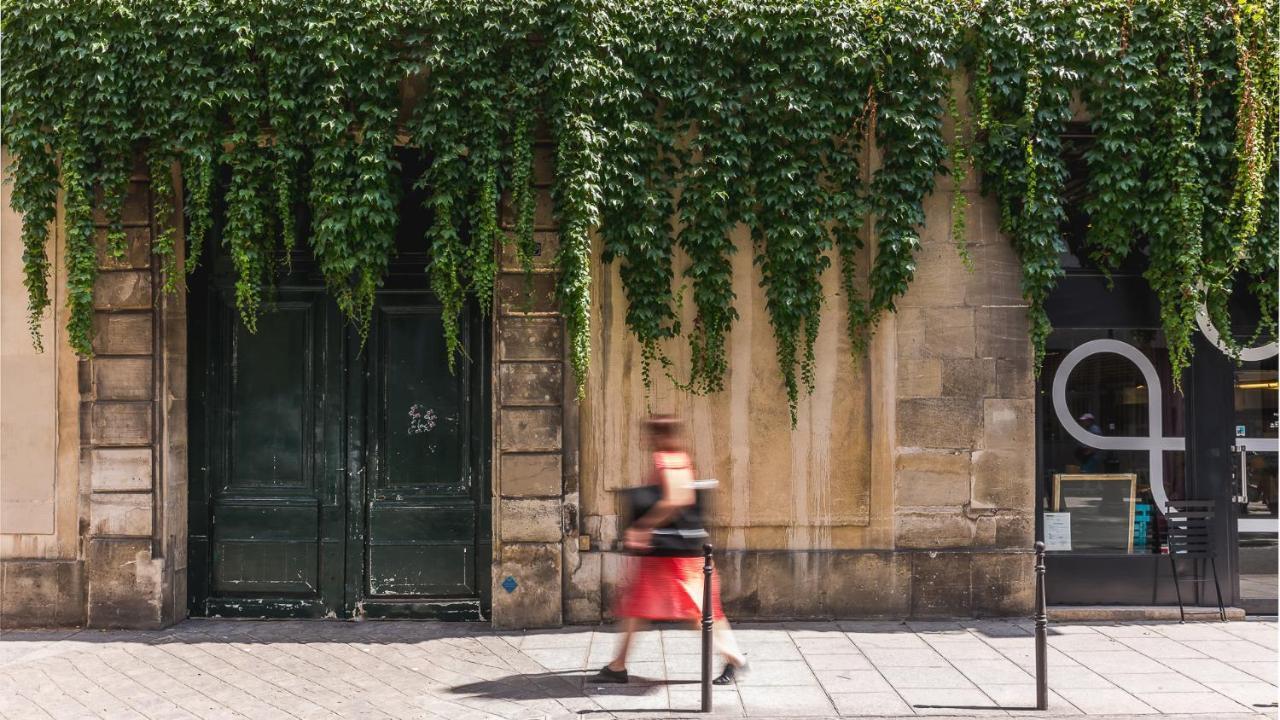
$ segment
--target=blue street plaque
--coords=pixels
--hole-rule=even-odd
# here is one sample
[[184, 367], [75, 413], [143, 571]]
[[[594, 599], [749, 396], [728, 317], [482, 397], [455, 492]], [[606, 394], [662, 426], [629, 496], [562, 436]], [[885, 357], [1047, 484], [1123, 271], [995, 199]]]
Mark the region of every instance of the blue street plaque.
[[501, 586], [506, 592], [511, 593], [517, 588], [518, 584], [514, 577], [508, 576], [502, 581]]

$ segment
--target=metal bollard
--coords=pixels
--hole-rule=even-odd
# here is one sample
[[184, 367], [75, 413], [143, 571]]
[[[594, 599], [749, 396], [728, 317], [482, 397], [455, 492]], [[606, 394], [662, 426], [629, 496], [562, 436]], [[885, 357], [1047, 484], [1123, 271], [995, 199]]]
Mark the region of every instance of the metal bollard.
[[1035, 575], [1036, 579], [1035, 622], [1036, 684], [1037, 697], [1036, 710], [1048, 710], [1047, 659], [1047, 628], [1048, 624], [1045, 581], [1045, 542], [1035, 542]]
[[712, 631], [713, 623], [712, 600], [712, 545], [708, 543], [703, 545], [704, 559], [704, 580], [701, 631], [702, 629], [701, 712], [712, 712]]

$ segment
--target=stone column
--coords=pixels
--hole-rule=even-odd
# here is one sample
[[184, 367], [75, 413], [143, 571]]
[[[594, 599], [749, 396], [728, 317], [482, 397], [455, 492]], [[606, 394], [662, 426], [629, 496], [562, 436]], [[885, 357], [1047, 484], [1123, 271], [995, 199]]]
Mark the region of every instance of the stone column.
[[[952, 188], [948, 178], [939, 177], [937, 190], [925, 202], [927, 220], [917, 258], [917, 276], [899, 303], [895, 326], [897, 363], [894, 504], [895, 548], [911, 556], [912, 582], [910, 613], [914, 617], [1023, 614], [1031, 611], [1033, 581], [1031, 557], [1035, 511], [1035, 399], [1026, 302], [1020, 294], [1020, 264], [1007, 239], [999, 234], [998, 209], [993, 199], [980, 195], [975, 177], [964, 187]], [[968, 195], [967, 248], [975, 266], [967, 267], [950, 236], [951, 201], [957, 191]]]
[[495, 322], [494, 387], [494, 538], [492, 619], [495, 626], [505, 628], [555, 627], [562, 623], [562, 552], [566, 529], [564, 435], [566, 395], [572, 395], [572, 374], [564, 360], [563, 324], [555, 294], [556, 274], [554, 259], [558, 245], [550, 188], [553, 150], [545, 140], [535, 147], [535, 180], [537, 187], [535, 230], [537, 249], [532, 276], [526, 276], [513, 248], [505, 247], [501, 254]]
[[106, 218], [98, 213], [100, 273], [95, 288], [94, 357], [80, 360], [81, 493], [87, 525], [83, 527], [84, 558], [87, 592], [87, 624], [91, 627], [159, 628], [185, 617], [185, 578], [175, 581], [177, 567], [185, 568], [186, 467], [185, 376], [185, 299], [181, 294], [167, 295], [159, 291], [160, 277], [150, 252], [154, 232], [149, 188], [144, 175], [132, 181], [123, 212], [128, 244], [123, 258], [110, 258], [105, 250]]

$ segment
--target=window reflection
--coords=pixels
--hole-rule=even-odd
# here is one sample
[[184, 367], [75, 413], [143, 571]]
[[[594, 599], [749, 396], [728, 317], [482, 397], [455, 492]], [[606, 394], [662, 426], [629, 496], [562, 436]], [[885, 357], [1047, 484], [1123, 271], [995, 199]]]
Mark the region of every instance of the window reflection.
[[[1244, 363], [1236, 369], [1234, 381], [1236, 437], [1242, 439], [1276, 439], [1279, 420], [1277, 408], [1278, 402], [1277, 359], [1273, 357], [1260, 362]], [[1246, 474], [1246, 482], [1242, 484], [1240, 516], [1277, 516], [1277, 453], [1258, 447], [1238, 449], [1246, 455], [1241, 466]]]
[[[1143, 450], [1102, 450], [1069, 435], [1053, 410], [1050, 388], [1066, 353], [1086, 342], [1104, 337], [1119, 340], [1138, 348], [1154, 365], [1160, 388], [1149, 388], [1140, 369], [1130, 359], [1108, 352], [1087, 356], [1074, 367], [1066, 385], [1067, 412], [1085, 432], [1104, 437], [1149, 437], [1151, 393], [1160, 392], [1162, 412], [1158, 436], [1185, 437], [1181, 397], [1174, 394], [1162, 335], [1156, 331], [1061, 330], [1051, 337], [1040, 384], [1044, 411], [1040, 413], [1041, 431], [1041, 476], [1044, 490], [1045, 536], [1051, 552], [1139, 554], [1161, 553], [1164, 523], [1151, 491], [1150, 453]], [[1163, 452], [1161, 459], [1165, 493], [1171, 501], [1185, 498], [1185, 452]], [[1050, 541], [1051, 530], [1056, 525], [1056, 543]]]
[[1280, 376], [1277, 372], [1277, 357], [1261, 361], [1241, 363], [1234, 372], [1235, 433], [1237, 438], [1236, 459], [1233, 470], [1240, 523], [1238, 556], [1241, 596], [1245, 601], [1274, 599], [1276, 595], [1277, 537], [1274, 529], [1259, 531], [1256, 524], [1277, 518], [1277, 477], [1278, 455], [1275, 445], [1280, 424], [1279, 404]]

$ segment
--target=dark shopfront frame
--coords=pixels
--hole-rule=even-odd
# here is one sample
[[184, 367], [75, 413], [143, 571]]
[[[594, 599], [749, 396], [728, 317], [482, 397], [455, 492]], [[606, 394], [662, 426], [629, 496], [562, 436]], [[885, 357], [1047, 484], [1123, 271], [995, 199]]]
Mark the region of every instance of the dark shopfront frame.
[[[1165, 404], [1176, 405], [1185, 437], [1183, 498], [1212, 501], [1215, 508], [1212, 531], [1223, 603], [1241, 606], [1238, 507], [1234, 501], [1235, 423], [1234, 362], [1200, 331], [1193, 333], [1193, 360], [1181, 379], [1182, 393], [1164, 397]], [[1109, 280], [1089, 264], [1084, 238], [1090, 223], [1083, 211], [1088, 172], [1083, 156], [1093, 139], [1086, 123], [1072, 123], [1062, 139], [1068, 174], [1064, 195], [1065, 221], [1061, 237], [1071, 254], [1061, 255], [1067, 272], [1045, 303], [1048, 317], [1056, 330], [1100, 338], [1114, 338], [1116, 334], [1155, 333], [1160, 327], [1160, 306], [1143, 273], [1146, 268], [1143, 253], [1135, 249]], [[1072, 552], [1047, 554], [1047, 597], [1054, 605], [1174, 605], [1178, 600], [1168, 556], [1153, 552], [1145, 555]], [[1054, 375], [1047, 370], [1038, 378], [1036, 398], [1036, 537], [1043, 540], [1046, 491], [1046, 429], [1055, 416], [1051, 391]], [[1208, 562], [1179, 561], [1179, 572], [1184, 601], [1215, 606], [1217, 599]], [[1256, 304], [1240, 295], [1230, 303], [1236, 334], [1248, 335], [1259, 318]]]
[[[1231, 429], [1235, 421], [1234, 362], [1198, 330], [1193, 333], [1193, 354], [1190, 367], [1182, 374], [1182, 392], [1163, 401], [1176, 403], [1183, 422], [1185, 499], [1213, 500], [1215, 511], [1212, 532], [1223, 603], [1240, 606], [1240, 564], [1233, 468], [1235, 440]], [[1159, 302], [1142, 274], [1146, 268], [1140, 243], [1109, 280], [1090, 265], [1084, 241], [1090, 221], [1083, 211], [1088, 172], [1083, 154], [1093, 140], [1086, 124], [1072, 123], [1063, 137], [1068, 176], [1065, 189], [1063, 241], [1071, 255], [1063, 254], [1066, 273], [1046, 302], [1047, 314], [1056, 331], [1083, 331], [1099, 339], [1130, 331], [1155, 332], [1160, 328]], [[1169, 605], [1178, 602], [1168, 556], [1156, 553], [1125, 555], [1075, 552], [1047, 554], [1047, 594], [1050, 604]], [[1046, 418], [1055, 418], [1050, 391], [1054, 375], [1047, 371], [1038, 378], [1036, 438], [1036, 537], [1043, 540], [1046, 485]], [[1179, 561], [1182, 595], [1187, 604], [1216, 605], [1217, 599], [1208, 562]], [[1250, 301], [1233, 298], [1232, 313], [1237, 332], [1257, 323], [1258, 309]], [[1275, 612], [1274, 601], [1267, 610]]]
[[[1177, 396], [1185, 422], [1185, 496], [1190, 499], [1214, 501], [1215, 515], [1212, 530], [1223, 601], [1226, 605], [1239, 604], [1239, 569], [1236, 504], [1232, 501], [1235, 482], [1232, 471], [1234, 439], [1231, 430], [1234, 415], [1233, 362], [1198, 331], [1194, 335], [1194, 352], [1191, 365], [1183, 375], [1183, 395]], [[1177, 596], [1167, 555], [1160, 554], [1050, 553], [1047, 558], [1049, 604], [1176, 605]], [[1112, 288], [1101, 275], [1083, 271], [1065, 276], [1046, 304], [1050, 319], [1058, 330], [1094, 330], [1100, 338], [1127, 330], [1153, 330], [1159, 327], [1158, 304], [1145, 279], [1136, 275], [1116, 276]], [[1217, 605], [1209, 563], [1198, 568], [1190, 561], [1179, 561], [1183, 599], [1189, 604]], [[1037, 422], [1037, 537], [1042, 539], [1047, 478], [1044, 460], [1045, 422]], [[1037, 418], [1054, 418], [1049, 390], [1054, 378], [1047, 371], [1038, 381]]]

